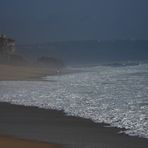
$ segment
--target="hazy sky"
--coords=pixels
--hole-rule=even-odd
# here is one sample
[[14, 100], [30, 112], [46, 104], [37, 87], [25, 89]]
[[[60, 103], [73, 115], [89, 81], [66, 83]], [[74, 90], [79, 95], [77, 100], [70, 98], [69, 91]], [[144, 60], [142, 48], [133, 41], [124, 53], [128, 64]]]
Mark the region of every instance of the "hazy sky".
[[114, 39], [126, 39], [130, 38], [137, 39], [148, 39], [148, 0], [0, 0], [0, 33], [4, 33], [16, 39], [20, 43], [44, 42], [48, 41], [61, 40], [95, 39], [99, 40]]

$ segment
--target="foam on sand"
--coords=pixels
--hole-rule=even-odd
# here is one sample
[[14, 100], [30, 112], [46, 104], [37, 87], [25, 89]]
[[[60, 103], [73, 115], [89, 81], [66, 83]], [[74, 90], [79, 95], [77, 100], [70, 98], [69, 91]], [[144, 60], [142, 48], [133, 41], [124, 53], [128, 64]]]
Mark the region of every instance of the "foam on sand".
[[144, 64], [140, 65], [134, 66], [117, 67], [105, 66], [91, 67], [86, 69], [87, 72], [77, 73], [67, 75], [57, 76], [51, 76], [44, 78], [45, 81], [0, 81], [0, 101], [4, 102], [8, 102], [16, 104], [20, 104], [30, 106], [37, 106], [43, 108], [50, 109], [63, 110], [68, 115], [79, 116], [84, 118], [88, 118], [96, 122], [104, 122], [116, 127], [127, 128], [126, 133], [130, 135], [137, 135], [143, 137], [148, 138], [148, 64]]

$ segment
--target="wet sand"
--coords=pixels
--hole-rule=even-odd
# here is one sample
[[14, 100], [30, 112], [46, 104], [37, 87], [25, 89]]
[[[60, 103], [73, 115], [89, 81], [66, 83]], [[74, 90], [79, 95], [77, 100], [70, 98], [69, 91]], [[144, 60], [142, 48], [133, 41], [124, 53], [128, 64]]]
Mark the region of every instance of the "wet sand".
[[40, 109], [36, 107], [29, 107], [7, 104], [9, 103], [0, 103], [0, 135], [7, 135], [24, 139], [36, 140], [44, 142], [52, 143], [61, 144], [66, 148], [123, 148], [148, 148], [148, 139], [146, 139], [135, 137], [131, 137], [127, 135], [123, 134], [117, 134], [121, 129], [109, 127], [105, 124], [97, 124], [92, 122], [91, 120], [74, 117], [68, 117], [61, 111], [48, 110], [44, 109]]

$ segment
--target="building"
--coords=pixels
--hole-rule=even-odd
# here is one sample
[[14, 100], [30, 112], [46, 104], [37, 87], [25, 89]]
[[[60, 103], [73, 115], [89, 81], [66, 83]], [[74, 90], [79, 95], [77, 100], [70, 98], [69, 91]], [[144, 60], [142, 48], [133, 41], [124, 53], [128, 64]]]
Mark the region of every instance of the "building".
[[4, 35], [2, 35], [4, 34], [0, 35], [0, 55], [3, 56], [7, 56], [8, 54], [8, 56], [14, 53], [16, 49], [16, 44], [15, 40], [8, 38]]

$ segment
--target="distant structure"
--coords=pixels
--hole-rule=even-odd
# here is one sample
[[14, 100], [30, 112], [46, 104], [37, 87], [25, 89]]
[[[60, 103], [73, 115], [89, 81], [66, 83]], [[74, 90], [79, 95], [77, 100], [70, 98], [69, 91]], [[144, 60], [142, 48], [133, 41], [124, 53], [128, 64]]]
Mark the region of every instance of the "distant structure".
[[6, 37], [6, 35], [2, 34], [0, 36], [0, 55], [3, 56], [8, 56], [14, 53], [16, 49], [16, 44], [15, 40], [11, 39]]

